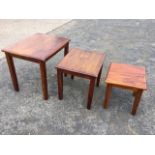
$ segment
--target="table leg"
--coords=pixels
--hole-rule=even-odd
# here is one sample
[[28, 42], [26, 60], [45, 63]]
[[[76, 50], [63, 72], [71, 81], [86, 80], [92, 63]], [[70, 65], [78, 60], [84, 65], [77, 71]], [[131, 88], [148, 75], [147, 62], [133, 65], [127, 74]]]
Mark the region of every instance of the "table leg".
[[58, 96], [61, 101], [63, 98], [63, 75], [62, 70], [61, 72], [58, 68], [57, 71], [57, 76], [58, 90]]
[[89, 111], [91, 109], [91, 105], [94, 91], [95, 82], [95, 78], [91, 78], [93, 79], [90, 79], [89, 91], [88, 95], [87, 108]]
[[134, 90], [132, 95], [135, 96], [136, 96], [137, 90]]
[[138, 107], [139, 105], [140, 100], [143, 92], [143, 90], [138, 90], [135, 95], [135, 99], [133, 105], [132, 110], [131, 114], [132, 112], [132, 115], [135, 115]]
[[[69, 43], [67, 43], [64, 50], [64, 56], [66, 56], [68, 54], [69, 50]], [[65, 76], [67, 76], [66, 72], [64, 75]]]
[[112, 87], [110, 84], [107, 84], [106, 89], [105, 98], [103, 103], [103, 107], [106, 108], [108, 107], [108, 105], [111, 93]]
[[64, 49], [64, 56], [66, 56], [68, 54], [69, 50], [69, 43], [67, 43]]
[[99, 74], [97, 78], [97, 82], [96, 85], [98, 88], [99, 85], [102, 72], [103, 65], [100, 70]]
[[5, 53], [8, 65], [11, 77], [14, 88], [16, 91], [19, 91], [18, 80], [17, 79], [16, 72], [13, 60], [13, 58], [10, 54], [6, 53]]
[[48, 87], [47, 80], [46, 67], [46, 63], [44, 62], [40, 62], [40, 72], [41, 74], [42, 88], [43, 97], [46, 101], [48, 98]]
[[72, 81], [74, 78], [74, 76], [72, 74], [71, 77]]

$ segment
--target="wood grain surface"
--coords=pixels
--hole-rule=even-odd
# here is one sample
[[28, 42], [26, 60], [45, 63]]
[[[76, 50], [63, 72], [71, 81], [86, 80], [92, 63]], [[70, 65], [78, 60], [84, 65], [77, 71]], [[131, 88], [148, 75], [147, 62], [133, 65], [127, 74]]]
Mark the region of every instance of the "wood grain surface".
[[98, 77], [101, 67], [102, 67], [105, 56], [103, 53], [94, 52], [90, 52], [86, 51], [76, 48], [72, 49], [70, 51], [67, 55], [57, 66], [57, 68], [58, 68], [75, 72], [83, 74], [88, 75], [95, 77]]
[[13, 55], [22, 56], [20, 57], [30, 58], [38, 60], [45, 61], [53, 55], [57, 53], [62, 47], [63, 49], [70, 40], [66, 38], [62, 37], [55, 36], [53, 35], [49, 35], [45, 34], [37, 33], [21, 41], [20, 41], [13, 45], [8, 46], [8, 47], [2, 49], [3, 52], [5, 52], [9, 53]]

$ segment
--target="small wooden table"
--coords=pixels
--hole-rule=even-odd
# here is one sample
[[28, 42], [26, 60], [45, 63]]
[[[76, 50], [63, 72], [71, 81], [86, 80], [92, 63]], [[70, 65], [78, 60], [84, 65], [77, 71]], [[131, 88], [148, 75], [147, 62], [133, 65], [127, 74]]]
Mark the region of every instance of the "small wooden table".
[[88, 97], [87, 105], [87, 109], [91, 109], [91, 104], [93, 96], [95, 81], [97, 78], [97, 82], [96, 85], [99, 86], [100, 79], [103, 65], [104, 57], [105, 57], [103, 53], [92, 52], [84, 51], [80, 49], [75, 48], [70, 51], [57, 66], [57, 71], [58, 89], [58, 95], [60, 100], [63, 99], [63, 73], [68, 74], [72, 74], [72, 80], [74, 76], [76, 76], [88, 79], [90, 80], [89, 90]]
[[66, 38], [49, 35], [45, 34], [37, 33], [32, 36], [25, 39], [15, 44], [10, 46], [3, 49], [2, 48], [2, 52], [5, 52], [6, 57], [10, 72], [14, 88], [16, 91], [20, 91], [19, 90], [18, 82], [14, 65], [13, 58], [14, 57], [30, 61], [37, 63], [40, 65], [41, 77], [42, 83], [42, 87], [43, 97], [45, 100], [48, 99], [48, 90], [46, 72], [46, 61], [48, 60], [58, 52], [62, 49], [64, 48], [64, 54], [65, 56], [68, 52], [69, 46], [69, 42], [70, 40]]
[[104, 99], [103, 105], [105, 109], [106, 107], [107, 109], [112, 87], [118, 87], [128, 89], [133, 91], [133, 96], [134, 94], [135, 98], [132, 109], [132, 114], [135, 115], [141, 98], [143, 91], [147, 89], [146, 78], [146, 74], [145, 69], [144, 67], [140, 67], [131, 65], [123, 64], [112, 63], [109, 68], [108, 74], [107, 75], [106, 80], [105, 82], [107, 83], [105, 100]]

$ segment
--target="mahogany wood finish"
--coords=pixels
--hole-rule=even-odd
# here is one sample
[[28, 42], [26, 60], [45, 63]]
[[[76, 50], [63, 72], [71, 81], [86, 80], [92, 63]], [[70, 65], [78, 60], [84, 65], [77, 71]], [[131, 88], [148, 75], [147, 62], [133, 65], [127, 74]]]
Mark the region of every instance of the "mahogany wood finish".
[[47, 80], [46, 67], [46, 63], [44, 62], [40, 62], [40, 71], [41, 75], [42, 87], [43, 97], [46, 101], [48, 98], [48, 89]]
[[48, 99], [48, 93], [46, 69], [46, 61], [48, 60], [62, 49], [64, 48], [64, 55], [66, 55], [68, 53], [69, 45], [70, 40], [66, 38], [53, 35], [50, 35], [38, 33], [21, 41], [20, 41], [13, 45], [11, 45], [3, 49], [2, 48], [2, 52], [5, 52], [12, 80], [14, 88], [17, 92], [19, 90], [17, 78], [13, 61], [13, 57], [14, 57], [30, 61], [37, 63], [40, 65], [41, 78], [42, 82], [42, 87], [43, 97], [44, 99]]
[[135, 115], [140, 102], [141, 97], [143, 92], [143, 90], [138, 90], [135, 96], [135, 99], [133, 105], [131, 114], [132, 113], [134, 115]]
[[111, 84], [107, 84], [106, 88], [106, 92], [105, 97], [106, 95], [104, 103], [104, 108], [106, 109], [108, 106], [109, 101], [111, 93], [112, 87], [112, 85]]
[[91, 105], [93, 97], [94, 90], [95, 82], [95, 77], [92, 77], [90, 80], [89, 89], [88, 98], [87, 105], [87, 109], [91, 109]]
[[59, 90], [58, 93], [59, 99], [62, 100], [63, 98], [63, 72], [62, 74], [61, 70], [57, 69], [57, 75], [58, 89]]
[[96, 84], [97, 88], [99, 86], [101, 74], [102, 74], [102, 70], [103, 66], [102, 66], [99, 73]]
[[[67, 47], [66, 45], [64, 52], [64, 56], [66, 56], [67, 52], [68, 54], [69, 48], [69, 43]], [[66, 72], [64, 75], [67, 76]]]
[[16, 72], [14, 64], [13, 59], [11, 55], [7, 53], [5, 53], [8, 65], [10, 72], [11, 77], [14, 88], [16, 91], [19, 91], [18, 80], [17, 79]]
[[117, 87], [132, 90], [133, 92], [133, 96], [135, 96], [135, 98], [132, 109], [132, 114], [135, 115], [141, 98], [143, 90], [146, 90], [147, 88], [146, 76], [146, 72], [144, 67], [140, 67], [126, 64], [122, 64], [112, 63], [109, 68], [108, 75], [107, 73], [106, 81], [105, 81], [107, 85], [106, 89], [106, 93], [105, 98], [103, 104], [104, 108], [107, 108], [111, 92], [112, 87]]
[[100, 79], [102, 70], [103, 63], [105, 56], [103, 53], [91, 52], [86, 51], [76, 48], [75, 48], [71, 50], [70, 51], [60, 62], [57, 66], [57, 71], [58, 89], [58, 95], [59, 99], [62, 99], [63, 97], [63, 76], [61, 76], [65, 73], [66, 74], [70, 74], [72, 79], [76, 76], [88, 79], [90, 80], [89, 90], [88, 94], [87, 109], [91, 109], [91, 105], [93, 97], [95, 82], [97, 79], [97, 86], [99, 86]]

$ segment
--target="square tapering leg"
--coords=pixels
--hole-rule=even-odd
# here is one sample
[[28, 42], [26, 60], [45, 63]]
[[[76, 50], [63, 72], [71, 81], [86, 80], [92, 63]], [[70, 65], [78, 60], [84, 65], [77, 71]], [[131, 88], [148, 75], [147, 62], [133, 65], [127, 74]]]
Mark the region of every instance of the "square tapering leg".
[[106, 89], [105, 98], [103, 103], [103, 107], [106, 108], [108, 108], [109, 101], [111, 94], [112, 86], [109, 84], [107, 84]]
[[13, 60], [12, 56], [7, 53], [5, 53], [8, 65], [11, 77], [14, 88], [16, 91], [19, 91], [18, 80], [17, 79], [16, 72]]
[[48, 89], [47, 80], [46, 67], [46, 63], [44, 62], [40, 62], [40, 72], [41, 74], [42, 88], [43, 97], [46, 101], [48, 98]]
[[97, 76], [97, 81], [96, 86], [99, 87], [101, 75], [102, 74], [102, 70], [103, 66], [102, 66], [99, 73], [98, 78]]
[[74, 76], [72, 74], [71, 77], [72, 81], [74, 78]]
[[[69, 50], [69, 43], [67, 43], [64, 49], [64, 56], [66, 56], [68, 54]], [[67, 75], [65, 72], [64, 76], [66, 77]]]
[[89, 111], [91, 109], [91, 105], [93, 97], [94, 90], [95, 82], [95, 78], [91, 78], [93, 79], [90, 79], [90, 82], [88, 95], [87, 108]]
[[137, 111], [137, 109], [139, 105], [140, 100], [143, 92], [143, 90], [138, 90], [135, 94], [135, 99], [133, 105], [132, 110], [131, 114], [132, 112], [132, 115], [135, 115]]
[[58, 68], [57, 71], [57, 76], [58, 90], [58, 96], [61, 101], [63, 98], [63, 75], [62, 70], [61, 72]]
[[136, 96], [137, 92], [137, 90], [134, 90], [132, 94], [134, 96]]

